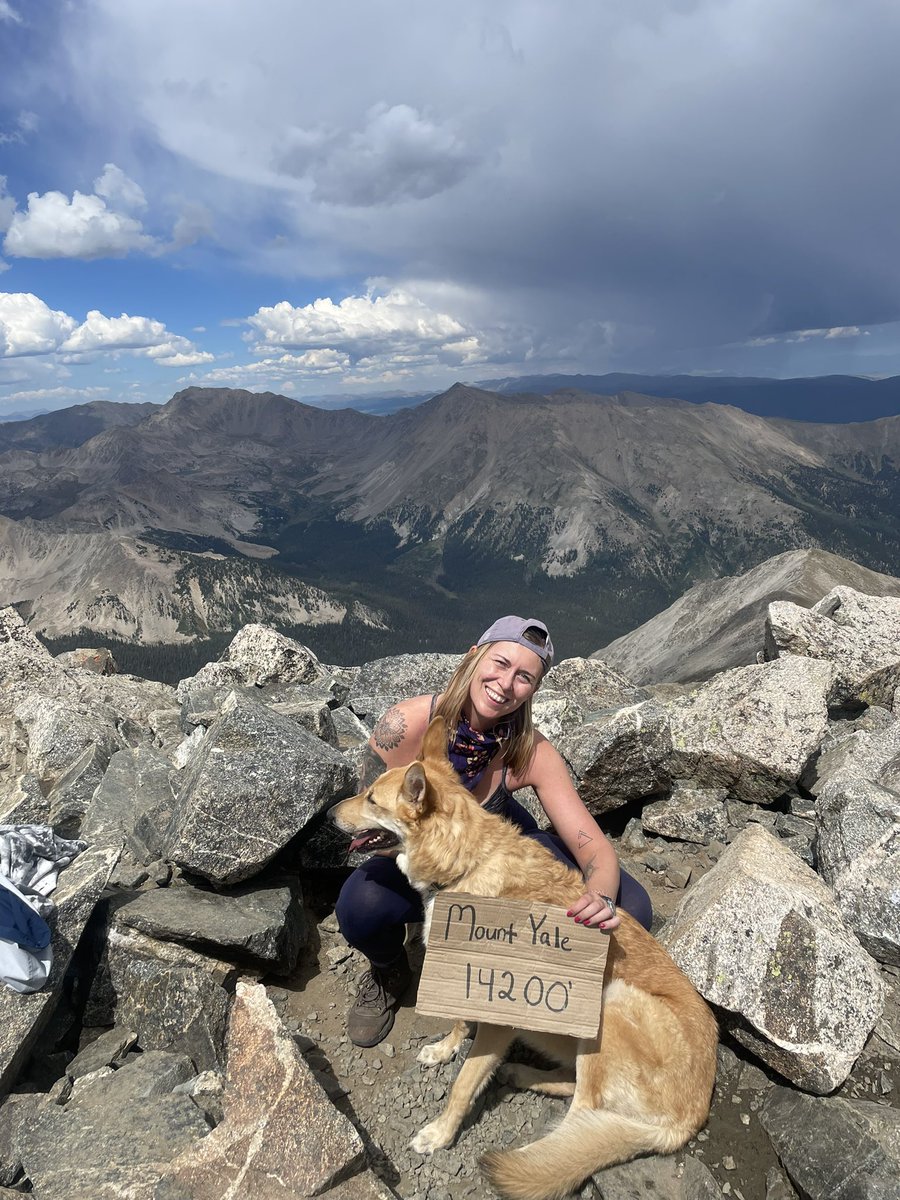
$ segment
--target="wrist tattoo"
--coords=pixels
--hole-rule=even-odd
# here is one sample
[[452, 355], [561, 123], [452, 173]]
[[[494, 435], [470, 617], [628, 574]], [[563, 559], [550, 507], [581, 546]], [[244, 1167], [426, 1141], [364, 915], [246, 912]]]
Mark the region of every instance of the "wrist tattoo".
[[368, 788], [387, 769], [384, 760], [368, 745], [363, 755], [360, 773], [359, 785], [361, 790]]
[[405, 717], [396, 707], [391, 707], [377, 722], [372, 735], [374, 741], [379, 748], [385, 750], [392, 750], [399, 746], [407, 732], [407, 723]]
[[583, 878], [586, 883], [595, 870], [596, 860], [595, 856], [590, 858], [583, 868]]

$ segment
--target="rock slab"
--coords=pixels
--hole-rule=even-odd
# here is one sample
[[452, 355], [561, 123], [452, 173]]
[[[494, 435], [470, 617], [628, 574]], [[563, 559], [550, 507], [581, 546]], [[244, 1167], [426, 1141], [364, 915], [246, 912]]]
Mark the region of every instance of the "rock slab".
[[362, 1141], [350, 1122], [332, 1105], [279, 1020], [263, 986], [239, 980], [229, 1026], [227, 1074], [223, 1100], [224, 1120], [202, 1141], [182, 1154], [172, 1167], [173, 1194], [187, 1194], [194, 1200], [220, 1200], [223, 1195], [240, 1195], [241, 1200], [287, 1200], [319, 1194], [362, 1169], [366, 1162]]
[[736, 1039], [797, 1086], [815, 1093], [830, 1093], [845, 1080], [882, 1012], [885, 991], [877, 965], [855, 939], [825, 883], [776, 838], [754, 823], [748, 826], [724, 852], [714, 868], [693, 886], [661, 933], [659, 939], [704, 997], [721, 1010]]
[[176, 864], [219, 885], [238, 883], [253, 876], [332, 799], [350, 794], [355, 781], [351, 769], [341, 754], [289, 719], [236, 692], [231, 694], [185, 771], [166, 841], [167, 857]]

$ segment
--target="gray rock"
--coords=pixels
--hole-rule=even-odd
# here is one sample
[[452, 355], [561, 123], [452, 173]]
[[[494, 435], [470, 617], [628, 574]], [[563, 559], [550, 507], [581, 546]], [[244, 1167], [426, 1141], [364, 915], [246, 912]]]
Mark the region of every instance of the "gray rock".
[[783, 1172], [777, 1167], [773, 1167], [766, 1173], [766, 1187], [765, 1200], [797, 1200], [797, 1193]]
[[77, 648], [73, 650], [57, 654], [55, 658], [62, 666], [86, 670], [99, 675], [113, 675], [118, 673], [118, 666], [112, 652], [105, 648]]
[[668, 764], [671, 753], [668, 718], [664, 709], [654, 702], [648, 701], [610, 711], [587, 723], [560, 740], [558, 748], [571, 767], [577, 782], [579, 794], [590, 812], [596, 815], [610, 811], [633, 799], [651, 795], [668, 789], [670, 778]]
[[697, 688], [686, 701], [670, 705], [673, 775], [709, 787], [725, 787], [742, 801], [761, 803], [771, 802], [797, 781], [811, 755], [818, 749], [827, 729], [826, 697], [833, 677], [833, 667], [828, 663], [790, 656], [773, 662], [729, 670]]
[[34, 691], [23, 697], [16, 705], [16, 717], [26, 732], [28, 741], [28, 769], [45, 781], [53, 785], [73, 765], [87, 748], [96, 747], [97, 752], [108, 761], [112, 754], [125, 744], [117, 729], [117, 716], [113, 710], [70, 697], [54, 696]]
[[201, 1073], [176, 1086], [173, 1090], [190, 1096], [208, 1119], [212, 1128], [218, 1125], [224, 1118], [223, 1097], [225, 1082], [224, 1074], [220, 1071], [210, 1070]]
[[171, 1090], [191, 1065], [172, 1056], [143, 1055], [125, 1064], [120, 1070], [94, 1081], [64, 1106], [46, 1102], [21, 1132], [19, 1148], [24, 1169], [37, 1194], [48, 1200], [151, 1200], [156, 1181], [172, 1159], [208, 1131], [206, 1120], [188, 1096], [172, 1094]]
[[145, 865], [160, 858], [163, 850], [162, 832], [169, 824], [174, 805], [174, 798], [170, 780], [172, 765], [160, 751], [149, 745], [117, 752], [111, 759], [102, 780], [89, 805], [82, 823], [82, 836], [93, 844], [124, 842], [133, 861]]
[[174, 710], [177, 706], [175, 689], [169, 685], [155, 680], [148, 680], [128, 674], [116, 674], [100, 678], [77, 676], [82, 694], [95, 703], [105, 705], [132, 727], [133, 740], [129, 739], [129, 744], [149, 740], [151, 713]]
[[879, 1017], [884, 1003], [884, 988], [877, 965], [859, 945], [825, 884], [778, 840], [757, 825], [750, 825], [723, 854], [715, 866], [690, 889], [658, 938], [708, 1001], [724, 1011], [724, 1020], [738, 1040], [768, 1065], [805, 1090], [827, 1094], [845, 1080]]
[[138, 1031], [139, 1046], [146, 1051], [152, 1049], [178, 1052], [189, 1056], [197, 1072], [220, 1067], [224, 1061], [224, 1044], [229, 998], [219, 983], [204, 972], [194, 967], [171, 965], [148, 959], [134, 959], [125, 966], [118, 988], [117, 1021]]
[[63, 671], [39, 640], [30, 630], [16, 609], [10, 605], [0, 609], [0, 675], [8, 685], [17, 681], [39, 679], [43, 676], [58, 676]]
[[229, 698], [185, 772], [166, 842], [166, 856], [178, 865], [218, 884], [238, 883], [254, 875], [331, 800], [351, 793], [354, 782], [351, 769], [339, 753], [287, 719], [236, 693]]
[[683, 841], [706, 845], [713, 839], [724, 841], [727, 833], [728, 819], [724, 801], [727, 794], [724, 789], [703, 789], [679, 783], [668, 798], [645, 805], [641, 815], [641, 826], [644, 831]]
[[147, 725], [151, 734], [151, 744], [167, 753], [173, 752], [183, 739], [184, 732], [181, 725], [181, 708], [173, 707], [153, 710], [148, 714]]
[[819, 828], [816, 846], [820, 872], [831, 885], [844, 918], [870, 953], [882, 962], [900, 964], [900, 794], [871, 781], [855, 779], [848, 775], [843, 782], [835, 780], [822, 791], [818, 799]]
[[780, 1087], [769, 1093], [759, 1111], [759, 1118], [788, 1174], [803, 1196], [813, 1200], [895, 1200], [900, 1178], [900, 1112], [871, 1102], [815, 1098]]
[[73, 1080], [90, 1074], [107, 1066], [120, 1067], [127, 1053], [137, 1040], [137, 1034], [131, 1030], [123, 1027], [116, 1027], [103, 1033], [79, 1052], [66, 1068], [66, 1075]]
[[343, 751], [356, 747], [365, 746], [368, 742], [371, 731], [349, 708], [341, 707], [333, 710], [332, 717], [337, 737], [337, 747]]
[[326, 671], [313, 652], [300, 643], [264, 625], [248, 624], [241, 628], [220, 658], [221, 662], [237, 668], [243, 676], [243, 682], [260, 688], [272, 682], [289, 683], [308, 683], [325, 675]]
[[49, 822], [57, 833], [65, 837], [77, 837], [80, 833], [84, 816], [95, 792], [102, 780], [110, 759], [103, 749], [95, 744], [90, 744], [57, 781], [48, 796], [49, 812]]
[[53, 895], [56, 908], [51, 926], [54, 961], [47, 983], [40, 992], [20, 995], [0, 987], [0, 1095], [9, 1090], [36, 1043], [58, 1000], [72, 955], [87, 922], [108, 880], [120, 852], [120, 847], [97, 847], [85, 851], [60, 873], [58, 885]]
[[442, 692], [453, 672], [461, 660], [461, 656], [452, 654], [423, 653], [401, 655], [375, 660], [363, 665], [351, 687], [348, 704], [359, 718], [376, 720], [389, 708], [400, 700], [417, 695]]
[[168, 1094], [195, 1076], [195, 1070], [190, 1057], [186, 1054], [159, 1050], [148, 1050], [142, 1053], [130, 1055], [122, 1066], [106, 1074], [98, 1070], [92, 1075], [83, 1075], [77, 1080], [69, 1103], [73, 1108], [101, 1110], [110, 1107], [125, 1107], [134, 1102]]
[[239, 1183], [241, 1200], [292, 1200], [296, 1197], [319, 1194], [364, 1167], [365, 1157], [362, 1141], [350, 1122], [333, 1107], [280, 1021], [262, 986], [239, 981], [228, 1033], [228, 1066], [223, 1100], [224, 1120], [201, 1142], [187, 1150], [174, 1162], [167, 1175], [194, 1200], [219, 1200], [224, 1195], [236, 1195]]
[[106, 1026], [122, 1019], [117, 1010], [120, 995], [126, 988], [126, 970], [136, 959], [160, 966], [190, 967], [207, 976], [227, 990], [232, 990], [238, 971], [233, 963], [204, 954], [178, 943], [160, 941], [124, 926], [120, 927], [115, 924], [116, 909], [129, 900], [126, 894], [110, 896], [103, 902], [98, 913], [95, 935], [102, 949], [91, 983], [85, 1006], [84, 1022], [85, 1026]]
[[566, 733], [581, 726], [584, 720], [584, 714], [580, 705], [570, 698], [560, 693], [541, 688], [534, 697], [532, 703], [532, 712], [535, 728], [554, 744]]
[[271, 703], [267, 700], [268, 705], [276, 712], [291, 719], [316, 737], [335, 748], [339, 748], [338, 736], [332, 712], [325, 702], [317, 699], [307, 699], [302, 697], [291, 701]]
[[879, 723], [876, 728], [867, 728], [860, 722], [843, 722], [838, 724], [845, 727], [842, 734], [835, 738], [832, 725], [820, 751], [804, 772], [802, 783], [817, 796], [832, 782], [848, 775], [858, 778], [873, 780], [878, 778], [900, 751], [900, 720], [889, 715], [889, 723]]
[[825, 660], [836, 666], [835, 676], [828, 698], [830, 705], [842, 705], [856, 701], [890, 708], [900, 680], [900, 598], [866, 595], [844, 585], [831, 591], [809, 610], [784, 601], [771, 603], [766, 624], [766, 645], [769, 656], [789, 654]]
[[605, 710], [631, 705], [650, 698], [645, 689], [636, 685], [602, 659], [573, 657], [561, 661], [552, 668], [540, 690], [560, 693], [577, 703], [590, 716]]
[[306, 935], [301, 897], [297, 886], [270, 882], [262, 885], [238, 888], [227, 894], [201, 890], [188, 884], [145, 892], [124, 904], [116, 911], [116, 924], [130, 927], [157, 939], [177, 941], [226, 958], [237, 956], [284, 975], [293, 969]]
[[194, 727], [190, 733], [179, 742], [171, 754], [172, 765], [178, 770], [183, 770], [189, 763], [194, 753], [202, 743], [206, 730], [204, 725], [200, 724]]
[[593, 1178], [604, 1200], [647, 1200], [652, 1197], [656, 1200], [721, 1200], [723, 1193], [711, 1172], [703, 1163], [690, 1154], [673, 1156], [644, 1158], [609, 1168], [595, 1174]]
[[49, 801], [37, 777], [31, 774], [23, 774], [9, 780], [9, 789], [4, 803], [0, 809], [0, 824], [49, 824]]

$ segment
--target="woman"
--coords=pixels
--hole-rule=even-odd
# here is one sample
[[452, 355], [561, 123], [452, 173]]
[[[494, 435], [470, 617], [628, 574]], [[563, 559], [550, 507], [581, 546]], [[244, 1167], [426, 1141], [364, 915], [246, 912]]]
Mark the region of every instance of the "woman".
[[[614, 850], [576, 793], [564, 761], [549, 741], [533, 727], [531, 701], [552, 664], [554, 651], [547, 627], [538, 620], [507, 616], [496, 621], [470, 649], [442, 694], [417, 696], [394, 705], [378, 722], [368, 745], [362, 783], [366, 787], [385, 770], [410, 764], [417, 756], [431, 717], [443, 716], [452, 732], [448, 754], [464, 785], [483, 806], [520, 826], [525, 834], [545, 844], [559, 859], [583, 871], [585, 892], [568, 912], [575, 922], [610, 932], [618, 926], [617, 904], [622, 906], [649, 929], [651, 917], [649, 896], [637, 882], [620, 870]], [[370, 966], [360, 979], [358, 994], [348, 1016], [348, 1035], [354, 1044], [366, 1047], [378, 1044], [390, 1031], [397, 1005], [411, 978], [404, 947], [406, 923], [423, 920], [422, 902], [388, 851], [374, 854], [347, 879], [335, 910], [344, 938], [369, 959]], [[533, 787], [558, 837], [540, 831], [532, 816], [512, 797], [515, 789]]]

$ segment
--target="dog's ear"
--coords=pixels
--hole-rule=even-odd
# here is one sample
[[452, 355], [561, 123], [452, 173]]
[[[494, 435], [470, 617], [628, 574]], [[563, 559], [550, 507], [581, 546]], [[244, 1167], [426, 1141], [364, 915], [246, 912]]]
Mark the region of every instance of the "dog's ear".
[[428, 760], [446, 762], [448, 761], [448, 727], [443, 717], [435, 717], [430, 722], [424, 737], [419, 758], [424, 761]]
[[428, 786], [424, 769], [421, 762], [416, 761], [410, 765], [405, 774], [401, 790], [404, 800], [412, 807], [420, 811], [425, 810]]

